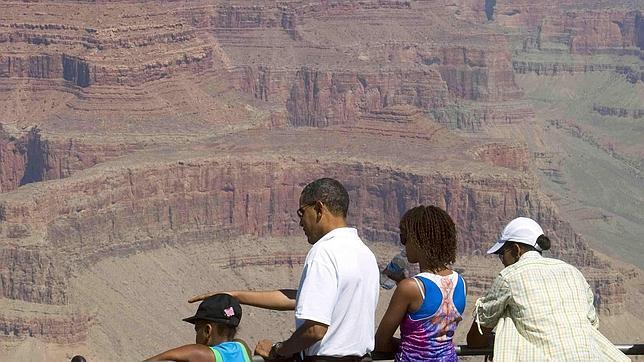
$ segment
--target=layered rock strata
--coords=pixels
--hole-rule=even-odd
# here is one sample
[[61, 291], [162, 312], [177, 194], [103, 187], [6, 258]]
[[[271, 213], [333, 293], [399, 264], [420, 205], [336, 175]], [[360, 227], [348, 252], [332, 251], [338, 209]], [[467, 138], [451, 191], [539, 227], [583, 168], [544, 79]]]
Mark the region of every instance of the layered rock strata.
[[[137, 118], [176, 118], [178, 107], [182, 112], [181, 97], [168, 97], [166, 103], [147, 97], [147, 88], [173, 77], [197, 76], [217, 82], [222, 79], [264, 101], [279, 104], [288, 111], [289, 124], [323, 126], [353, 122], [357, 114], [399, 104], [413, 105], [425, 110], [443, 108], [460, 100], [479, 102], [482, 113], [476, 118], [486, 123], [524, 120], [532, 116], [532, 110], [517, 102], [522, 94], [513, 81], [512, 66], [505, 36], [481, 32], [466, 22], [456, 25], [435, 20], [454, 14], [438, 5], [412, 1], [320, 2], [291, 1], [280, 4], [267, 4], [263, 2], [215, 4], [193, 1], [184, 6], [168, 3], [158, 10], [147, 4], [119, 3], [118, 8], [111, 3], [79, 4], [76, 15], [102, 21], [83, 22], [69, 16], [63, 5], [35, 3], [26, 14], [5, 6], [6, 15], [0, 22], [0, 46], [8, 49], [0, 58], [0, 78], [10, 92], [20, 92], [35, 80], [53, 82], [61, 93], [74, 94], [79, 100], [65, 104], [72, 110], [99, 109], [122, 117], [133, 118], [107, 106], [118, 96], [110, 92], [112, 87], [138, 88], [137, 93], [120, 98], [122, 103], [145, 101], [148, 114], [130, 110]], [[348, 46], [321, 25], [336, 22], [338, 28], [356, 29], [358, 46]], [[372, 24], [384, 21], [399, 23], [402, 30], [391, 34]], [[46, 130], [58, 123], [50, 118], [44, 118], [42, 128]], [[444, 123], [467, 127], [474, 121], [463, 122], [450, 119]], [[198, 117], [209, 118], [209, 109], [196, 109]], [[441, 35], [431, 40], [417, 28]], [[375, 62], [381, 64], [380, 71], [368, 65]], [[121, 11], [129, 16], [116, 17]], [[30, 86], [29, 92], [41, 92]], [[462, 33], [461, 25], [466, 28], [467, 35]], [[183, 90], [170, 90], [178, 95]], [[479, 46], [483, 42], [494, 46]]]
[[24, 133], [18, 139], [0, 128], [0, 192], [7, 192], [30, 183], [56, 179], [67, 177], [76, 172], [144, 147], [136, 142], [123, 145], [104, 145], [87, 143], [73, 138], [58, 140], [45, 140], [38, 129], [34, 128]]
[[13, 318], [0, 315], [0, 332], [6, 337], [20, 338], [29, 337], [34, 337], [46, 342], [64, 344], [72, 344], [82, 342], [86, 340], [89, 328], [92, 324], [91, 317], [86, 315], [68, 316], [53, 316], [45, 314], [43, 315], [36, 315], [29, 318], [19, 317]]
[[593, 4], [591, 11], [582, 4], [565, 2], [554, 7], [549, 4], [534, 2], [513, 1], [496, 3], [494, 21], [507, 27], [515, 29], [523, 29], [522, 33], [530, 34], [526, 37], [522, 36], [522, 47], [518, 52], [518, 56], [512, 63], [516, 73], [534, 73], [544, 75], [555, 75], [563, 73], [610, 71], [622, 74], [633, 83], [644, 80], [642, 65], [642, 14], [641, 9], [634, 8], [627, 2], [620, 2], [609, 4]]
[[[292, 212], [297, 208], [302, 181], [325, 175], [340, 175], [352, 198], [351, 219], [366, 239], [396, 242], [399, 217], [407, 209], [420, 203], [430, 203], [446, 209], [453, 217], [460, 231], [459, 249], [463, 254], [481, 253], [508, 219], [518, 214], [531, 216], [539, 221], [556, 242], [555, 255], [582, 267], [605, 269], [607, 264], [594, 257], [582, 238], [560, 219], [552, 203], [534, 190], [533, 181], [512, 172], [504, 176], [480, 170], [475, 173], [429, 170], [419, 164], [406, 169], [397, 169], [366, 162], [329, 163], [303, 158], [297, 159], [249, 156], [226, 157], [229, 161], [218, 161], [221, 155], [214, 159], [180, 159], [158, 163], [143, 162], [124, 168], [87, 171], [76, 177], [37, 185], [0, 196], [0, 203], [4, 211], [1, 238], [16, 246], [3, 245], [3, 253], [16, 261], [16, 253], [25, 254], [23, 273], [9, 267], [2, 272], [3, 297], [41, 303], [65, 304], [65, 282], [69, 271], [53, 267], [62, 256], [75, 264], [97, 260], [110, 255], [126, 254], [168, 244], [199, 242], [241, 234], [261, 236], [288, 236], [300, 233]], [[610, 293], [603, 293], [602, 298], [608, 305], [622, 303]], [[27, 252], [29, 245], [38, 245], [37, 251]], [[27, 230], [23, 233], [10, 233], [16, 229]]]
[[[316, 177], [335, 176], [347, 185], [353, 201], [350, 218], [367, 240], [396, 243], [400, 214], [419, 203], [431, 203], [447, 209], [459, 227], [459, 252], [466, 256], [482, 254], [505, 221], [520, 214], [537, 218], [555, 242], [554, 254], [582, 268], [597, 296], [596, 304], [602, 313], [620, 314], [626, 303], [624, 281], [637, 275], [621, 275], [589, 249], [586, 242], [560, 215], [529, 173], [530, 156], [524, 145], [486, 139], [481, 134], [458, 137], [435, 123], [476, 133], [489, 126], [520, 124], [535, 114], [514, 80], [514, 73], [537, 72], [541, 74], [604, 70], [619, 72], [635, 83], [643, 79], [640, 63], [644, 28], [640, 9], [613, 9], [594, 2], [464, 1], [287, 1], [271, 4], [264, 1], [190, 2], [99, 1], [70, 4], [52, 2], [0, 3], [0, 94], [0, 122], [27, 130], [37, 124], [42, 131], [0, 133], [0, 296], [3, 303], [19, 301], [22, 313], [0, 315], [0, 330], [12, 337], [31, 335], [53, 342], [72, 343], [85, 339], [92, 318], [84, 313], [68, 312], [70, 276], [80, 268], [107, 257], [124, 256], [162, 247], [224, 241], [239, 235], [284, 237], [300, 234], [294, 214], [302, 186]], [[303, 255], [266, 255], [216, 260], [224, 268], [300, 264]], [[476, 293], [488, 287], [495, 275], [469, 264], [464, 271]], [[595, 112], [620, 115], [624, 112], [601, 105]], [[562, 125], [586, 140], [583, 129], [568, 123]], [[34, 305], [45, 306], [29, 317]], [[119, 158], [141, 148], [150, 150]]]

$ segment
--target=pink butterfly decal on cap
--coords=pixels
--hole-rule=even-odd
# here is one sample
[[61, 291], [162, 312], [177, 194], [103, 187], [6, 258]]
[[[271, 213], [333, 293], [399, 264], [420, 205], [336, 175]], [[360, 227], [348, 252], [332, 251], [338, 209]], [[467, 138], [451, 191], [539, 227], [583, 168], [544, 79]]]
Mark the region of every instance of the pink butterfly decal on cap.
[[227, 317], [231, 317], [235, 315], [235, 313], [233, 309], [233, 307], [229, 307], [225, 309], [224, 308], [224, 313], [226, 316]]

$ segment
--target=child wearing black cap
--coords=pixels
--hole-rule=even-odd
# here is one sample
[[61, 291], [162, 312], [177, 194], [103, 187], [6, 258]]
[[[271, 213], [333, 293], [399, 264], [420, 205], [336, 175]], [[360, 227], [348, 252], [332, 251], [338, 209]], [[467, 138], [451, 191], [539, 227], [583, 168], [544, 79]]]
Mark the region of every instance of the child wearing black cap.
[[242, 315], [241, 307], [237, 299], [227, 294], [216, 294], [204, 300], [199, 306], [195, 315], [182, 320], [195, 325], [196, 338], [195, 343], [172, 349], [150, 358], [144, 361], [178, 361], [201, 362], [248, 362], [252, 360], [250, 350], [244, 341], [234, 338]]

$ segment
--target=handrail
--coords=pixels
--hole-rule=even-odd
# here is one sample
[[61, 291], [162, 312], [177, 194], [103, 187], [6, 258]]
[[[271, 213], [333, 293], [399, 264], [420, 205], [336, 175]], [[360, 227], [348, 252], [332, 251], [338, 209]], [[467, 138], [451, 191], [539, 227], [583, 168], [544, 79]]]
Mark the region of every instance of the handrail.
[[[493, 351], [493, 347], [481, 348], [471, 348], [465, 345], [458, 345], [456, 348], [457, 355], [462, 356], [482, 356], [491, 355]], [[615, 346], [626, 355], [644, 355], [644, 344], [616, 344]], [[389, 362], [393, 361], [393, 353], [382, 353], [376, 352], [373, 356], [374, 361], [378, 361]], [[253, 356], [252, 362], [264, 362], [263, 358], [259, 356]]]

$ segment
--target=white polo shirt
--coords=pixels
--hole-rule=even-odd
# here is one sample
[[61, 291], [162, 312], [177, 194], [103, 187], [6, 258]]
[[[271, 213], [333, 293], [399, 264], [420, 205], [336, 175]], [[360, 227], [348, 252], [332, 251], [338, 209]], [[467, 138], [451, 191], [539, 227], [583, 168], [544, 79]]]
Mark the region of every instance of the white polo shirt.
[[333, 230], [316, 242], [307, 254], [297, 294], [295, 314], [297, 329], [301, 326], [306, 319], [329, 325], [323, 340], [317, 342], [305, 351], [305, 355], [341, 356], [352, 355], [361, 356], [373, 350], [374, 346], [375, 316], [379, 293], [379, 270], [375, 256], [358, 236], [356, 229], [346, 227]]

